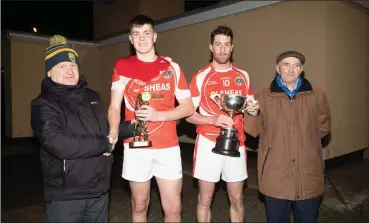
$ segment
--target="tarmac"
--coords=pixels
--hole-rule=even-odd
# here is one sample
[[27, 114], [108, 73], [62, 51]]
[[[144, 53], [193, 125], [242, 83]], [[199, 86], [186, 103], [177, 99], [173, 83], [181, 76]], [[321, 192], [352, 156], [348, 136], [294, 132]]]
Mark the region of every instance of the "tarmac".
[[[2, 147], [2, 209], [1, 218], [2, 222], [16, 223], [25, 222], [35, 223], [43, 222], [43, 203], [42, 196], [43, 190], [41, 169], [38, 150], [31, 142], [21, 144]], [[361, 152], [326, 161], [326, 180], [324, 198], [320, 210], [318, 222], [325, 223], [364, 223], [369, 222], [369, 169], [369, 160], [362, 159]], [[130, 192], [127, 181], [121, 178], [122, 158], [122, 152], [116, 149], [112, 175], [112, 187], [110, 193], [110, 222], [131, 222]], [[245, 222], [252, 223], [259, 223], [266, 222], [265, 209], [262, 195], [258, 192], [257, 183], [257, 173], [256, 168], [257, 152], [248, 151], [248, 172], [249, 176], [246, 182], [244, 190]], [[196, 222], [196, 206], [198, 189], [195, 180], [191, 177], [192, 165], [193, 144], [181, 143], [183, 169], [182, 212], [182, 222]], [[229, 205], [224, 182], [219, 182], [217, 186], [212, 205], [212, 222], [229, 222]], [[155, 181], [152, 179], [151, 199], [148, 216], [149, 222], [163, 222], [163, 217], [158, 190]]]

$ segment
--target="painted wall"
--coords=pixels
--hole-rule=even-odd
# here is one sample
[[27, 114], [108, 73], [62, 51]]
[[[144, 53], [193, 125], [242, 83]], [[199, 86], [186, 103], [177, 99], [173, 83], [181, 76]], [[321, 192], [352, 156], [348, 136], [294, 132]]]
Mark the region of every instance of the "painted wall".
[[100, 48], [100, 59], [101, 57], [100, 64], [101, 68], [102, 82], [101, 81], [102, 87], [101, 94], [105, 101], [108, 103], [110, 102], [110, 90], [113, 71], [114, 66], [117, 59], [128, 56], [130, 53], [130, 42], [126, 42], [121, 44], [111, 45]]
[[2, 109], [2, 128], [6, 128], [2, 130], [2, 134], [6, 136], [12, 136], [12, 110], [11, 83], [11, 51], [10, 46], [11, 42], [10, 40], [6, 38], [2, 38], [1, 46], [2, 56], [1, 60], [2, 64], [2, 69], [4, 69], [4, 71], [2, 79], [2, 87], [5, 89], [2, 89], [2, 94], [3, 92], [2, 99], [5, 101], [2, 101], [2, 106], [4, 106]]
[[326, 16], [326, 46], [323, 48], [326, 53], [325, 85], [332, 111], [333, 127], [332, 141], [325, 155], [328, 157], [336, 157], [360, 149], [368, 147], [369, 125], [369, 92], [368, 88], [369, 84], [369, 18], [368, 11], [364, 11], [359, 8], [342, 3], [332, 1], [327, 3], [328, 8]]
[[[48, 43], [44, 41], [39, 41], [12, 39], [10, 44], [11, 60], [11, 85], [10, 89], [11, 97], [11, 116], [10, 118], [12, 123], [11, 128], [11, 135], [7, 134], [8, 137], [28, 137], [33, 135], [30, 123], [30, 104], [32, 99], [38, 96], [40, 92], [42, 79], [45, 77], [44, 52], [48, 45]], [[81, 73], [85, 75], [88, 82], [88, 86], [94, 90], [101, 91], [101, 81], [99, 53], [97, 47], [90, 47], [74, 46], [79, 55], [79, 59], [81, 62]]]
[[114, 35], [116, 33], [120, 33], [127, 29], [129, 21], [137, 14], [144, 14], [149, 16], [156, 20], [162, 19], [171, 16], [180, 14], [184, 12], [184, 0], [134, 0], [136, 1], [128, 0], [109, 0], [105, 1], [94, 1], [94, 38], [102, 38], [108, 36]]

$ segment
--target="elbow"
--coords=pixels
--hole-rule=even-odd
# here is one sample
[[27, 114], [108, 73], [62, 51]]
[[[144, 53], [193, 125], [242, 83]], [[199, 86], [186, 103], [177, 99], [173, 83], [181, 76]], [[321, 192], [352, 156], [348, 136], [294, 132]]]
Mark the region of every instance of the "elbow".
[[255, 138], [255, 137], [259, 136], [261, 131], [259, 130], [261, 129], [255, 126], [251, 127], [249, 126], [251, 125], [248, 125], [244, 124], [244, 132], [245, 132]]
[[261, 134], [259, 132], [255, 131], [245, 131], [245, 132], [255, 138], [259, 136]]
[[190, 116], [186, 118], [185, 117], [185, 121], [190, 123], [190, 118], [192, 116]]
[[183, 115], [186, 119], [193, 115], [195, 110], [194, 111], [194, 107], [191, 100], [191, 103], [186, 103], [186, 107], [184, 108], [182, 108], [184, 113], [183, 114]]
[[195, 124], [193, 122], [193, 118], [194, 114], [189, 115], [186, 119], [185, 117], [186, 122], [193, 124]]
[[258, 135], [257, 131], [251, 131], [253, 130], [249, 128], [244, 125], [244, 132], [245, 132], [253, 137], [257, 137], [259, 134]]
[[66, 159], [66, 151], [68, 151], [69, 150], [65, 148], [65, 144], [63, 143], [67, 140], [60, 140], [56, 139], [59, 137], [46, 136], [41, 132], [37, 132], [36, 135], [38, 140], [40, 144], [40, 149], [42, 150], [54, 158], [59, 160]]
[[48, 145], [44, 145], [43, 147], [42, 145], [42, 150], [43, 150], [51, 156], [56, 159], [60, 160], [67, 159], [66, 154], [62, 154], [64, 153], [59, 149], [53, 146]]
[[186, 117], [189, 117], [193, 115], [194, 113], [194, 106], [191, 104], [188, 109]]

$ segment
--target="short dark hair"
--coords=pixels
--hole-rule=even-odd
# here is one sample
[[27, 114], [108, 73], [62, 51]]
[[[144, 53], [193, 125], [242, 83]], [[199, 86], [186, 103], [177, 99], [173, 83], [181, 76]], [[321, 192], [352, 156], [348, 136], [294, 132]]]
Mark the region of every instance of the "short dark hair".
[[232, 29], [224, 25], [221, 25], [216, 28], [216, 29], [212, 31], [210, 38], [211, 40], [211, 44], [213, 44], [214, 40], [216, 35], [223, 35], [227, 36], [231, 38], [231, 43], [233, 43], [233, 33]]
[[151, 25], [153, 29], [155, 29], [154, 22], [155, 21], [151, 18], [145, 15], [140, 14], [131, 19], [128, 25], [129, 29], [130, 33], [131, 32], [133, 27], [140, 27], [146, 24]]

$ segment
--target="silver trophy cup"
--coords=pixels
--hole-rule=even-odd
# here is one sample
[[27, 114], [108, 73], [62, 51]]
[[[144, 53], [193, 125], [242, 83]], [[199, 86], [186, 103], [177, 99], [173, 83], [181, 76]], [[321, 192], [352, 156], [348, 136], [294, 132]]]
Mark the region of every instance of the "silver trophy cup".
[[[220, 133], [216, 140], [216, 144], [212, 151], [214, 153], [227, 156], [234, 157], [240, 157], [239, 146], [240, 143], [238, 139], [238, 131], [234, 126], [230, 128], [221, 128]], [[209, 97], [220, 107], [220, 109], [227, 113], [232, 119], [235, 114], [242, 112], [246, 107], [247, 98], [243, 96], [239, 95], [231, 94], [214, 94]]]

